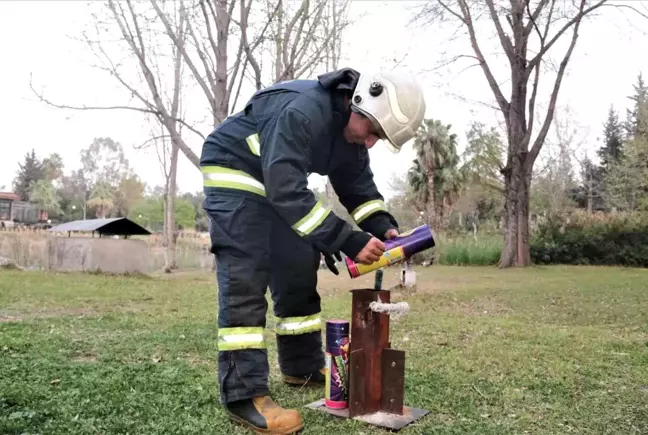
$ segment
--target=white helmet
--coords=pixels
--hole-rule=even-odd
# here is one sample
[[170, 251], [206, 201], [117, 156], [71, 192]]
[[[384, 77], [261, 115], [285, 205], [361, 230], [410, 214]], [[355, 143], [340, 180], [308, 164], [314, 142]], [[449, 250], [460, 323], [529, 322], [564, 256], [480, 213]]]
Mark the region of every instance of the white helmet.
[[385, 140], [388, 148], [394, 153], [398, 153], [404, 144], [414, 137], [424, 118], [426, 107], [422, 89], [413, 76], [391, 72], [379, 72], [377, 73], [362, 73], [355, 88], [351, 103], [351, 109], [369, 118], [383, 133], [381, 138]]

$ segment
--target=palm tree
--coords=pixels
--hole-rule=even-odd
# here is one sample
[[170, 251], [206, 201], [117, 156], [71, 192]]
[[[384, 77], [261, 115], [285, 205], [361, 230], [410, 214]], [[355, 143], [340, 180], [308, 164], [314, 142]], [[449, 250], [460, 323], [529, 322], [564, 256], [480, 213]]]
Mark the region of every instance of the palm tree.
[[105, 218], [114, 205], [114, 192], [112, 187], [106, 182], [100, 181], [95, 184], [89, 201], [88, 202], [88, 206], [93, 207], [97, 207], [96, 216], [98, 218]]
[[426, 212], [428, 224], [436, 228], [446, 224], [446, 220], [452, 206], [457, 199], [465, 178], [464, 171], [459, 168], [459, 157], [457, 153], [456, 134], [450, 134], [451, 125], [444, 125], [439, 120], [428, 119], [423, 122], [416, 135], [413, 146], [417, 156], [408, 172], [408, 181], [415, 198], [415, 206]]

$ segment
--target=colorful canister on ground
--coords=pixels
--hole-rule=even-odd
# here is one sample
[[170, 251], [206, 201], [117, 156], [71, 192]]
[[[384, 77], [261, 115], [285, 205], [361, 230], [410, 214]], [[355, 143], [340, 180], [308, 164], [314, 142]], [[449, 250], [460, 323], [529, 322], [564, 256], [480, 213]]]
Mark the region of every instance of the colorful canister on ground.
[[348, 372], [349, 332], [349, 322], [345, 320], [328, 320], [326, 323], [326, 338], [325, 351], [326, 371], [325, 394], [325, 404], [328, 408], [339, 409], [344, 409], [348, 407]]
[[347, 269], [352, 279], [365, 274], [382, 268], [410, 257], [417, 253], [435, 246], [434, 234], [428, 225], [422, 225], [385, 242], [385, 251], [379, 260], [369, 265], [357, 263], [351, 259], [347, 257], [346, 260]]

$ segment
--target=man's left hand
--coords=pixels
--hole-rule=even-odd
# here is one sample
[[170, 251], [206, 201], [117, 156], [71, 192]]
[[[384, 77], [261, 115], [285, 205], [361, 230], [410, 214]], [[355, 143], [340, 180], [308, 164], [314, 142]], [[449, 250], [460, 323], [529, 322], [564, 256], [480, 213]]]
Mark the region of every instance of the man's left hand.
[[385, 233], [385, 239], [391, 239], [397, 237], [399, 234], [398, 230], [392, 228]]

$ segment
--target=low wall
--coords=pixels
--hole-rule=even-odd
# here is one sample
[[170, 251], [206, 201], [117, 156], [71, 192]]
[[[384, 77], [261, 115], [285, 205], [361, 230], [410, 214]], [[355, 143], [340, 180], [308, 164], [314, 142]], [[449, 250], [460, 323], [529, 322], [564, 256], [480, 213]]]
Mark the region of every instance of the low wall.
[[49, 240], [48, 252], [49, 256], [49, 269], [64, 271], [100, 271], [110, 273], [125, 273], [129, 272], [148, 273], [149, 253], [147, 242], [141, 240], [100, 238], [75, 238], [57, 237]]

